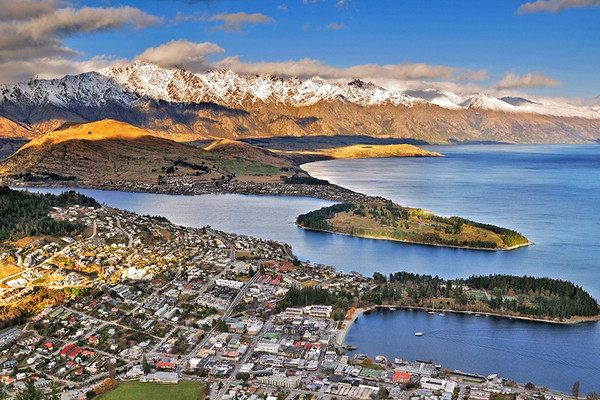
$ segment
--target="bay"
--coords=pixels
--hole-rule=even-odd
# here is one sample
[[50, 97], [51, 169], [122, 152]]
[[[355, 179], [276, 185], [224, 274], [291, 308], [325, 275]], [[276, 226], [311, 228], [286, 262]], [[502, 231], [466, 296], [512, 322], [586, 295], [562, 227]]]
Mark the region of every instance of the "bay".
[[[402, 260], [409, 271], [451, 277], [493, 273], [541, 276], [570, 280], [580, 285], [598, 299], [600, 292], [600, 146], [486, 146], [431, 146], [426, 149], [445, 154], [444, 158], [396, 159], [362, 159], [312, 163], [304, 166], [312, 175], [363, 193], [382, 196], [404, 205], [424, 208], [445, 216], [456, 215], [517, 230], [534, 242], [534, 246], [506, 252], [488, 252], [408, 246], [396, 246], [392, 256]], [[434, 359], [450, 370], [456, 368], [483, 374], [496, 373], [523, 383], [530, 381], [569, 393], [574, 381], [580, 380], [582, 393], [600, 390], [600, 325], [596, 323], [569, 326], [446, 313], [445, 318], [417, 312], [399, 311], [394, 313], [375, 312], [359, 317], [346, 336], [346, 342], [357, 345], [359, 352], [408, 359]], [[421, 339], [413, 335], [417, 331], [425, 332]]]
[[[358, 349], [348, 354], [360, 353], [367, 354], [374, 359], [375, 355], [384, 355], [391, 361], [398, 357], [408, 361], [421, 360], [439, 362], [443, 368], [475, 373], [485, 376], [495, 373], [502, 377], [514, 380], [522, 384], [531, 382], [540, 387], [545, 386], [563, 393], [570, 393], [573, 383], [578, 379], [581, 383], [581, 393], [586, 394], [593, 390], [598, 391], [600, 387], [600, 330], [595, 322], [578, 325], [563, 325], [503, 318], [447, 313], [442, 317], [437, 314], [432, 315], [422, 310], [398, 310], [394, 311], [374, 310], [358, 317], [345, 338], [345, 343], [356, 345]], [[414, 332], [422, 332], [424, 336], [416, 337]]]
[[[599, 299], [600, 292], [600, 146], [429, 146], [428, 148], [446, 154], [444, 158], [407, 158], [338, 160], [313, 163], [302, 166], [312, 175], [360, 192], [389, 198], [400, 204], [428, 209], [444, 216], [456, 215], [517, 230], [527, 236], [536, 245], [511, 251], [479, 251], [407, 244], [302, 230], [293, 223], [297, 215], [333, 203], [317, 199], [261, 196], [226, 195], [187, 196], [79, 190], [109, 205], [144, 214], [165, 216], [174, 223], [194, 227], [209, 225], [217, 229], [286, 242], [292, 245], [295, 254], [302, 259], [333, 266], [347, 272], [355, 270], [369, 276], [376, 271], [387, 273], [403, 270], [442, 276], [446, 278], [466, 277], [473, 274], [506, 273], [520, 275], [546, 276], [574, 281]], [[600, 373], [600, 325], [595, 323], [572, 326], [561, 326], [512, 320], [447, 314], [432, 326], [418, 325], [423, 321], [407, 318], [403, 312], [384, 314], [375, 313], [361, 317], [348, 333], [346, 340], [373, 356], [379, 354], [407, 359], [436, 359], [446, 367], [485, 374], [493, 372], [523, 383], [529, 381], [568, 392], [575, 380], [581, 380], [581, 392], [599, 391]], [[414, 342], [414, 331], [425, 331], [424, 340]], [[57, 192], [62, 189], [30, 189]]]

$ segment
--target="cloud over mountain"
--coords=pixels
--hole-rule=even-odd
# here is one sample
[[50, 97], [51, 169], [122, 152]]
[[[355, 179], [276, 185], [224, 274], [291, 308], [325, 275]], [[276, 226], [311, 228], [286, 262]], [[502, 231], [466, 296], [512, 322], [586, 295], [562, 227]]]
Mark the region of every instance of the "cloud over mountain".
[[563, 83], [551, 77], [544, 76], [542, 72], [534, 73], [528, 73], [520, 76], [509, 72], [507, 72], [501, 80], [494, 84], [494, 87], [498, 89], [521, 88], [526, 88], [544, 86], [559, 86]]
[[600, 0], [539, 0], [523, 4], [517, 9], [517, 13], [522, 14], [545, 12], [557, 13], [570, 8], [575, 8], [596, 7], [600, 6]]
[[135, 57], [135, 60], [141, 60], [160, 65], [166, 66], [181, 65], [192, 70], [199, 71], [209, 69], [210, 65], [209, 56], [215, 54], [222, 54], [225, 50], [212, 42], [196, 43], [184, 40], [174, 40], [156, 47], [149, 48], [139, 55]]

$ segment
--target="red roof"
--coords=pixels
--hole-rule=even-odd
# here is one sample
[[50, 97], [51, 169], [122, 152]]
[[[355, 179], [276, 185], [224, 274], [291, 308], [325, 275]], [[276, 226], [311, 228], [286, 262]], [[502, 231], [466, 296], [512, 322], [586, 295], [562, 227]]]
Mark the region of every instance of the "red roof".
[[156, 365], [157, 368], [172, 368], [176, 365], [174, 363], [166, 362], [157, 362]]
[[410, 379], [410, 375], [404, 372], [396, 371], [398, 372], [395, 372], [392, 379], [395, 380], [400, 380], [405, 381]]
[[63, 355], [68, 353], [69, 351], [73, 349], [75, 345], [74, 344], [70, 344], [61, 351], [61, 355], [62, 353]]

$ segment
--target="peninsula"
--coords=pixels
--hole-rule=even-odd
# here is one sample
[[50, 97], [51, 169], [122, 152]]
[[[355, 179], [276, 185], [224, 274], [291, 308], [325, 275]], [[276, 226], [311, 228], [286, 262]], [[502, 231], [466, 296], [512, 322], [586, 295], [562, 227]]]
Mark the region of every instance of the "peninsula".
[[529, 240], [518, 232], [492, 225], [480, 223], [457, 217], [441, 217], [425, 210], [400, 206], [388, 200], [370, 198], [366, 202], [347, 202], [326, 207], [298, 216], [297, 223], [302, 228], [369, 238], [390, 240], [421, 244], [441, 246], [491, 250], [508, 250], [532, 244]]

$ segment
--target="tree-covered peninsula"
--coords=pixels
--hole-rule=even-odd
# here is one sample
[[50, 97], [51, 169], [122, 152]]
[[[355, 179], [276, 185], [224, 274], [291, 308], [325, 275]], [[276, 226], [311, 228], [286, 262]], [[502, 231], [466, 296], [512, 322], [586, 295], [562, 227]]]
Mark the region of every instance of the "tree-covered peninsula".
[[448, 280], [436, 276], [416, 274], [408, 272], [391, 273], [387, 276], [376, 272], [373, 277], [377, 284], [372, 290], [362, 295], [361, 300], [364, 305], [387, 305], [430, 308], [440, 311], [446, 310], [495, 314], [507, 316], [565, 322], [592, 319], [597, 319], [600, 314], [600, 308], [596, 300], [580, 287], [571, 282], [545, 277], [517, 276], [500, 274], [492, 275], [474, 275], [468, 278]]
[[413, 243], [478, 249], [505, 250], [531, 244], [527, 238], [515, 231], [488, 224], [479, 223], [458, 217], [441, 217], [424, 210], [400, 206], [387, 200], [378, 198], [369, 201], [337, 204], [297, 216], [297, 224], [304, 228], [363, 237], [401, 241]]

